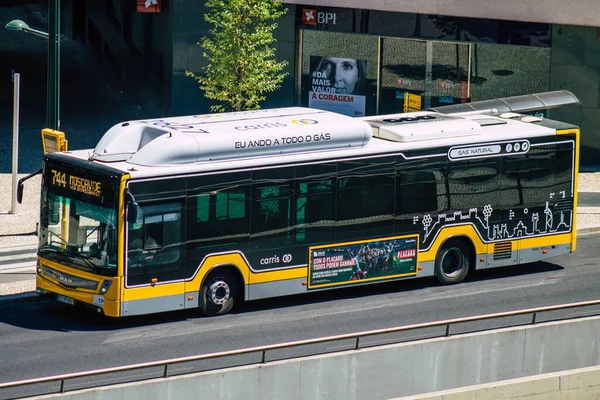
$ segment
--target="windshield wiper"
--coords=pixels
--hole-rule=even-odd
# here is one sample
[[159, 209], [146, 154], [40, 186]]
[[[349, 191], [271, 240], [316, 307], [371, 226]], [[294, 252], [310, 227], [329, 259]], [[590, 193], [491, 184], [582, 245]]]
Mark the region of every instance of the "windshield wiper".
[[98, 265], [93, 261], [97, 259], [86, 254], [72, 252], [66, 251], [62, 251], [50, 245], [42, 245], [38, 251], [40, 253], [49, 253], [61, 257], [70, 258], [82, 261], [83, 265], [88, 269], [95, 273], [101, 274], [104, 268]]
[[86, 266], [92, 270], [94, 272], [99, 273], [101, 272], [101, 268], [96, 265], [92, 260], [93, 258], [87, 255], [76, 253], [66, 252], [68, 253], [61, 253], [67, 256], [69, 256], [74, 258], [78, 260], [82, 260]]

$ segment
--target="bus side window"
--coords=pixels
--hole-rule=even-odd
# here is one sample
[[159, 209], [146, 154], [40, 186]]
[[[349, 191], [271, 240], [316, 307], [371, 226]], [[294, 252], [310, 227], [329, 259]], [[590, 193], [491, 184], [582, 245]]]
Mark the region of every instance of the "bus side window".
[[252, 249], [266, 249], [285, 246], [291, 244], [289, 234], [292, 221], [291, 216], [291, 201], [292, 191], [289, 184], [283, 185], [279, 185], [255, 187], [253, 191], [252, 223], [251, 227], [252, 239], [251, 237]]
[[448, 178], [448, 182], [450, 197], [451, 210], [467, 210], [473, 207], [483, 207], [487, 205], [496, 205], [501, 192], [500, 179], [499, 179], [501, 172], [499, 158], [494, 158], [487, 160], [468, 160], [450, 163]]
[[573, 164], [574, 152], [572, 148], [566, 149], [557, 149], [556, 153], [555, 168], [555, 192], [559, 192], [564, 189], [568, 198], [574, 195], [571, 183], [572, 178]]
[[250, 242], [251, 250], [264, 250], [285, 247], [292, 244], [293, 214], [292, 204], [294, 197], [293, 187], [294, 183], [294, 168], [280, 168], [268, 170], [252, 170], [252, 196]]
[[296, 231], [295, 238], [296, 244], [313, 244], [325, 242], [333, 240], [335, 215], [335, 195], [334, 193], [335, 185], [333, 178], [320, 181], [312, 182], [298, 182], [297, 187], [296, 212]]
[[240, 251], [244, 252], [248, 250], [248, 244], [250, 220], [250, 172], [239, 173], [235, 172], [217, 175], [189, 177], [188, 182], [188, 196], [186, 202], [186, 215], [187, 271], [188, 277], [192, 276], [206, 255], [217, 252], [234, 251]]
[[205, 193], [200, 195], [196, 197], [196, 221], [199, 223], [208, 223], [210, 215], [210, 195]]
[[294, 243], [298, 246], [327, 243], [335, 240], [336, 177], [337, 173], [337, 162], [296, 166], [295, 173], [296, 180], [295, 187], [296, 196], [295, 211], [295, 228]]
[[155, 277], [159, 282], [184, 278], [184, 272], [181, 213], [181, 203], [163, 203], [162, 204], [140, 205], [141, 214], [142, 218], [138, 222], [128, 225], [128, 262], [127, 285], [149, 284]]
[[515, 197], [515, 205], [544, 206], [550, 195], [554, 190], [555, 176], [555, 151], [544, 146], [538, 147], [531, 147], [529, 153], [524, 155], [514, 155], [507, 157], [504, 161], [504, 174], [506, 178], [513, 181], [518, 193]]
[[430, 171], [412, 171], [408, 172], [402, 172], [398, 174], [397, 181], [397, 197], [398, 205], [397, 214], [415, 214], [435, 212], [438, 211], [438, 206], [437, 183], [434, 172]]
[[336, 241], [342, 241], [389, 235], [393, 232], [394, 220], [394, 210], [395, 174], [396, 162], [395, 157], [381, 157], [369, 159], [342, 161], [338, 162], [336, 226]]
[[143, 249], [145, 250], [163, 248], [163, 221], [164, 215], [146, 215], [144, 218], [144, 227], [142, 241], [143, 239]]

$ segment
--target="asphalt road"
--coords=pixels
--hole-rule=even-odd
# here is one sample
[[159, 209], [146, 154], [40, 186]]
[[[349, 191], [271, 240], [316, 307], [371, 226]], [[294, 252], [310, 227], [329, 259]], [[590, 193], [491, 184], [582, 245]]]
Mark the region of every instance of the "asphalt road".
[[579, 192], [578, 201], [578, 207], [596, 207], [600, 206], [600, 192]]
[[[423, 322], [589, 300], [600, 299], [600, 267], [597, 259], [600, 234], [580, 236], [576, 253], [529, 265], [477, 272], [465, 282], [456, 286], [441, 286], [429, 278], [375, 285], [248, 303], [230, 315], [208, 319], [197, 317], [195, 312], [189, 311], [116, 320], [100, 317], [87, 311], [48, 302], [0, 308], [0, 382], [4, 382], [219, 351]], [[175, 369], [182, 372], [200, 368], [217, 367], [240, 360], [222, 360], [217, 362], [182, 366]], [[321, 352], [350, 348], [352, 343], [337, 342], [318, 347]], [[523, 316], [509, 320], [485, 322], [496, 326], [525, 323]], [[408, 333], [412, 338], [429, 336], [440, 333], [438, 328]], [[456, 330], [476, 330], [482, 328], [484, 323], [452, 328]], [[388, 343], [393, 337], [377, 337], [370, 344]], [[540, 316], [537, 320], [554, 319], [564, 315], [555, 313]], [[137, 374], [145, 376], [161, 374], [159, 370], [148, 370]], [[115, 377], [94, 378], [95, 383], [105, 383]], [[284, 351], [267, 356], [271, 359], [289, 355]], [[15, 396], [14, 392], [0, 391], [0, 398]], [[292, 350], [297, 354], [318, 350], [313, 348]], [[579, 309], [570, 312], [579, 315], [588, 313], [593, 310]], [[258, 360], [257, 356], [245, 356], [244, 360]], [[82, 381], [68, 383], [71, 387], [78, 386]]]

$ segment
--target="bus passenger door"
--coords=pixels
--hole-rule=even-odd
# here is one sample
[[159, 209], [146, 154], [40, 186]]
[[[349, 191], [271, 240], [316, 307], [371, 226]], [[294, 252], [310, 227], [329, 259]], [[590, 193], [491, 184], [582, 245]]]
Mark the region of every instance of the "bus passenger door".
[[182, 207], [181, 201], [145, 204], [140, 202], [138, 217], [135, 223], [128, 223], [126, 240], [127, 246], [127, 251], [125, 275], [125, 285], [121, 310], [122, 316], [144, 314], [180, 309], [184, 309], [184, 297], [185, 249], [183, 236]]

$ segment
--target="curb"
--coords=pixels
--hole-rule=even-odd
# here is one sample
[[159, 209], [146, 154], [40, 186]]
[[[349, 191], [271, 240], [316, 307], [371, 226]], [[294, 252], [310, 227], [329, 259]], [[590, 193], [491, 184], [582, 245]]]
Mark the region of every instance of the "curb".
[[600, 232], [600, 226], [590, 226], [592, 227], [580, 228], [576, 228], [576, 233], [577, 235], [582, 234], [589, 234], [593, 233]]
[[0, 254], [11, 252], [9, 253], [18, 253], [37, 252], [38, 243], [33, 243], [31, 244], [18, 245], [8, 246], [0, 246]]

